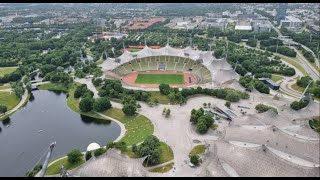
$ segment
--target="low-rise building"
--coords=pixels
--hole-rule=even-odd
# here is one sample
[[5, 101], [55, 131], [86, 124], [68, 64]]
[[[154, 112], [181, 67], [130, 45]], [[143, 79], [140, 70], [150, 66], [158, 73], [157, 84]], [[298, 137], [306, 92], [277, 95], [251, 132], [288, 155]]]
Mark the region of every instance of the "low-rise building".
[[235, 30], [244, 30], [251, 31], [252, 29], [251, 23], [248, 21], [238, 21], [235, 27]]
[[264, 32], [271, 32], [271, 26], [268, 21], [254, 21], [253, 24], [254, 24], [253, 27], [254, 32], [259, 32], [257, 33]]
[[225, 18], [206, 18], [205, 21], [200, 24], [199, 28], [206, 28], [206, 29], [210, 27], [215, 28], [217, 28], [223, 30], [225, 29], [228, 23], [227, 19]]

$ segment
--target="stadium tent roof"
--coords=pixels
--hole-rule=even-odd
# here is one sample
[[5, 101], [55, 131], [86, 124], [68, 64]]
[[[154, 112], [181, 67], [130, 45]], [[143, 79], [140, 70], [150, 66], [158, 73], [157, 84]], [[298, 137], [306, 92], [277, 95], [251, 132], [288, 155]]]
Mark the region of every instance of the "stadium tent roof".
[[218, 70], [215, 74], [214, 72], [213, 76], [214, 77], [213, 81], [218, 84], [221, 84], [228, 81], [235, 79], [235, 80], [239, 80], [240, 76], [240, 75], [236, 73], [233, 69], [226, 70], [222, 69]]
[[[202, 63], [205, 67], [209, 69], [213, 78], [213, 81], [219, 83], [220, 85], [225, 82], [235, 79], [238, 80], [240, 76], [233, 70], [231, 65], [227, 62], [225, 58], [217, 59], [213, 56], [211, 51], [204, 51], [194, 50], [191, 46], [181, 49], [174, 48], [167, 44], [166, 46], [158, 49], [153, 49], [146, 46], [141, 50], [137, 52], [130, 52], [124, 49], [124, 53], [120, 56], [116, 58], [108, 58], [99, 66], [103, 67], [104, 71], [116, 69], [120, 65], [128, 62], [132, 60], [151, 56], [176, 56], [180, 57], [189, 58], [195, 61], [202, 58]], [[119, 63], [114, 60], [119, 58], [120, 62]], [[133, 57], [134, 54], [137, 57]]]

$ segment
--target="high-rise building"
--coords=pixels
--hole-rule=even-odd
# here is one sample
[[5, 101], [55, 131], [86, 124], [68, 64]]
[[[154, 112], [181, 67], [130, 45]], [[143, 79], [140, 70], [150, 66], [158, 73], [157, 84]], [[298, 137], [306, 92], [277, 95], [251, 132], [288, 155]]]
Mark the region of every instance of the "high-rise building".
[[287, 3], [281, 3], [278, 5], [276, 19], [279, 25], [280, 21], [281, 20], [285, 19], [287, 8]]

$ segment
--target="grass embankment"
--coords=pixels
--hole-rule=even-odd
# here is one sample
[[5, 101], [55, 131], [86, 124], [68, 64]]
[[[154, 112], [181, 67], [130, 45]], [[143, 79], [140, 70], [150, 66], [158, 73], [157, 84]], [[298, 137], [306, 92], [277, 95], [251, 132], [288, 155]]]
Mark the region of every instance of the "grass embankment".
[[295, 84], [292, 85], [291, 88], [297, 91], [302, 92], [304, 91], [304, 88], [299, 86], [295, 83]]
[[160, 173], [164, 173], [169, 171], [173, 168], [174, 164], [175, 163], [171, 163], [169, 164], [168, 164], [164, 166], [152, 169], [152, 170], [149, 171], [151, 172]]
[[278, 75], [272, 74], [271, 79], [275, 82], [279, 81], [285, 78], [283, 78], [283, 77]]
[[304, 74], [302, 75], [307, 75], [307, 74], [303, 67], [299, 64], [299, 60], [296, 58], [290, 58], [286, 56], [276, 53], [272, 53], [278, 56], [284, 61], [290, 64], [296, 68]]
[[0, 104], [2, 104], [8, 107], [6, 108], [9, 110], [13, 108], [17, 105], [18, 105], [21, 99], [22, 98], [20, 98], [13, 93], [10, 94], [10, 92], [2, 91], [0, 91]]
[[1, 67], [0, 70], [0, 77], [6, 75], [4, 74], [9, 74], [15, 71], [18, 67]]
[[172, 104], [176, 104], [178, 102], [174, 101], [171, 101], [167, 95], [164, 95], [159, 92], [161, 91], [150, 91], [149, 93], [151, 94], [150, 99], [152, 100], [157, 99], [160, 105], [161, 104], [168, 104], [168, 103]]
[[79, 163], [73, 164], [69, 163], [67, 159], [67, 157], [65, 157], [57, 161], [49, 166], [48, 167], [46, 173], [46, 175], [50, 175], [59, 174], [60, 172], [61, 165], [62, 165], [66, 168], [64, 169], [70, 170], [75, 168], [78, 167], [84, 163], [85, 163], [85, 161], [84, 156], [83, 156], [81, 161]]
[[67, 86], [60, 83], [49, 83], [47, 84], [43, 84], [37, 87], [39, 88], [37, 89], [44, 90], [57, 91], [61, 91], [66, 93], [68, 92], [68, 88]]
[[3, 89], [7, 89], [11, 88], [11, 85], [10, 84], [6, 84], [4, 85], [0, 84], [0, 90]]
[[170, 161], [174, 159], [174, 155], [172, 150], [170, 146], [163, 142], [161, 142], [160, 148], [161, 150], [160, 161], [159, 165], [160, 164]]
[[184, 75], [182, 74], [138, 74], [138, 76], [135, 81], [135, 83], [140, 84], [162, 84], [160, 83], [169, 84], [183, 84], [184, 82]]
[[190, 151], [189, 156], [196, 155], [204, 153], [206, 149], [205, 145], [198, 145], [196, 146]]
[[112, 108], [100, 113], [115, 119], [116, 119], [122, 123], [123, 123], [126, 129], [126, 131], [125, 136], [120, 140], [123, 141], [128, 145], [137, 144], [144, 141], [148, 136], [153, 134], [154, 129], [153, 125], [149, 119], [142, 115], [138, 115], [130, 116], [125, 115], [121, 109], [116, 108]]

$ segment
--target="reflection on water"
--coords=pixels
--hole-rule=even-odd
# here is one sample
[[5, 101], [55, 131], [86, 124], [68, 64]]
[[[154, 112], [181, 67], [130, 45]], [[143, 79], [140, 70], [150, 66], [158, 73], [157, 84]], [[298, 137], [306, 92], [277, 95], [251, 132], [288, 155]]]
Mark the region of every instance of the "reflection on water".
[[94, 118], [87, 116], [80, 115], [81, 117], [82, 122], [86, 123], [84, 124], [89, 124], [94, 123], [92, 124], [107, 125], [111, 123], [111, 122], [110, 120], [100, 119]]
[[29, 102], [31, 102], [35, 100], [33, 93], [31, 92], [29, 99]]
[[7, 118], [2, 121], [2, 123], [5, 127], [6, 126], [10, 124], [10, 119], [11, 121], [10, 117]]

